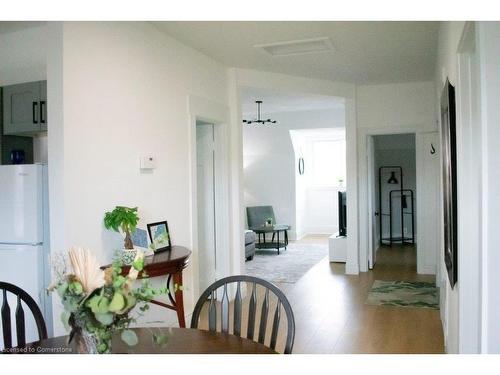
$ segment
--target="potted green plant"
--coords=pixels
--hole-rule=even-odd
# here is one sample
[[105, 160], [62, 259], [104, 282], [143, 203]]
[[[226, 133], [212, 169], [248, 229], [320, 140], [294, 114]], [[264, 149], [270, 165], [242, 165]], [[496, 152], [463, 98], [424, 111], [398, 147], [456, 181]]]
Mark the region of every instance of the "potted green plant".
[[111, 229], [118, 232], [122, 231], [125, 236], [124, 241], [124, 249], [129, 250], [133, 250], [134, 248], [133, 243], [131, 238], [131, 234], [135, 231], [139, 218], [137, 213], [138, 209], [137, 207], [131, 208], [123, 206], [116, 206], [114, 210], [110, 212], [106, 212], [104, 218], [104, 224], [107, 229]]

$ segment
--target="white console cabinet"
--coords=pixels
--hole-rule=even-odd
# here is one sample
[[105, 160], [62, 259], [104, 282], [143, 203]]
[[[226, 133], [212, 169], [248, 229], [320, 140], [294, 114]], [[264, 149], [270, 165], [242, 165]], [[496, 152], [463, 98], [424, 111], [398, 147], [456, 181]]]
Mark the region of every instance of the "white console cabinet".
[[329, 237], [329, 262], [340, 262], [345, 263], [347, 258], [347, 236], [339, 236], [338, 232]]

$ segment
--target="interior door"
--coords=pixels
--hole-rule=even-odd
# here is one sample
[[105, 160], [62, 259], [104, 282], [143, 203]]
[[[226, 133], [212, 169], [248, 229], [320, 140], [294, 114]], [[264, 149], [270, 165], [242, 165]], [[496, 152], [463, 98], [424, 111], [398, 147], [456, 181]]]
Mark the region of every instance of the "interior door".
[[368, 136], [367, 143], [367, 155], [368, 177], [368, 221], [369, 219], [368, 228], [369, 236], [368, 241], [369, 251], [368, 262], [369, 270], [373, 268], [376, 262], [376, 255], [379, 242], [377, 226], [377, 214], [376, 199], [377, 194], [376, 190], [375, 169], [375, 163], [374, 140], [372, 136]]
[[200, 284], [200, 292], [204, 291], [216, 278], [216, 232], [215, 209], [215, 172], [214, 125], [208, 124], [197, 124], [196, 128], [197, 144], [197, 187], [198, 231], [199, 274]]

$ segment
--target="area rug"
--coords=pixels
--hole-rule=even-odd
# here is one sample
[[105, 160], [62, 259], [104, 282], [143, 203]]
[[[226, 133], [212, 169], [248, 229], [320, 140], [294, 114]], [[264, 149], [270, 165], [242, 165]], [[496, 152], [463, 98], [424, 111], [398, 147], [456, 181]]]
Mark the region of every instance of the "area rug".
[[306, 244], [296, 244], [290, 243], [286, 250], [280, 250], [279, 256], [276, 250], [257, 250], [253, 260], [245, 262], [246, 272], [247, 275], [255, 276], [276, 283], [295, 283], [312, 267], [328, 255], [328, 245]]
[[367, 299], [366, 304], [373, 305], [383, 305], [410, 308], [418, 308], [439, 309], [439, 304], [438, 291], [434, 283], [422, 282], [392, 281], [387, 281], [375, 280]]

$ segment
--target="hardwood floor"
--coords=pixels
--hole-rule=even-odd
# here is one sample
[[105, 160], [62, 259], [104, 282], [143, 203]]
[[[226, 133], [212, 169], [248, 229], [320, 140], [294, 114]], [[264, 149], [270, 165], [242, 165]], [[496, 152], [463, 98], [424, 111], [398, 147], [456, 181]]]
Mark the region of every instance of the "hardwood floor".
[[[354, 276], [345, 275], [345, 265], [340, 263], [329, 263], [327, 257], [313, 267], [295, 284], [279, 284], [280, 289], [285, 293], [294, 311], [296, 331], [293, 353], [443, 353], [444, 347], [439, 311], [435, 310], [366, 305], [365, 302], [374, 280], [434, 281], [434, 276], [416, 274], [416, 262], [415, 249], [410, 246], [382, 247], [378, 253], [378, 259], [374, 270]], [[327, 236], [309, 236], [299, 242], [327, 243]], [[277, 348], [279, 352], [284, 340], [284, 331], [286, 320], [282, 319], [280, 326], [280, 338]], [[203, 312], [200, 319], [200, 328], [206, 328], [208, 313]], [[244, 313], [242, 335], [246, 336], [247, 317]], [[266, 332], [268, 344], [272, 324], [269, 320]], [[257, 326], [258, 328], [261, 304], [257, 306]], [[269, 311], [274, 312], [275, 301], [271, 300]], [[259, 301], [263, 301], [263, 292], [258, 292]]]
[[[345, 275], [345, 264], [330, 263], [325, 259], [312, 268], [305, 276], [285, 292], [294, 310], [297, 331], [293, 353], [443, 353], [444, 349], [441, 321], [438, 310], [404, 308], [366, 305], [365, 301], [374, 280], [434, 281], [434, 276], [416, 274], [416, 259], [414, 247], [410, 246], [381, 247], [378, 253], [378, 258], [374, 270], [354, 276]], [[309, 241], [325, 241], [325, 239], [317, 237], [305, 239]]]

